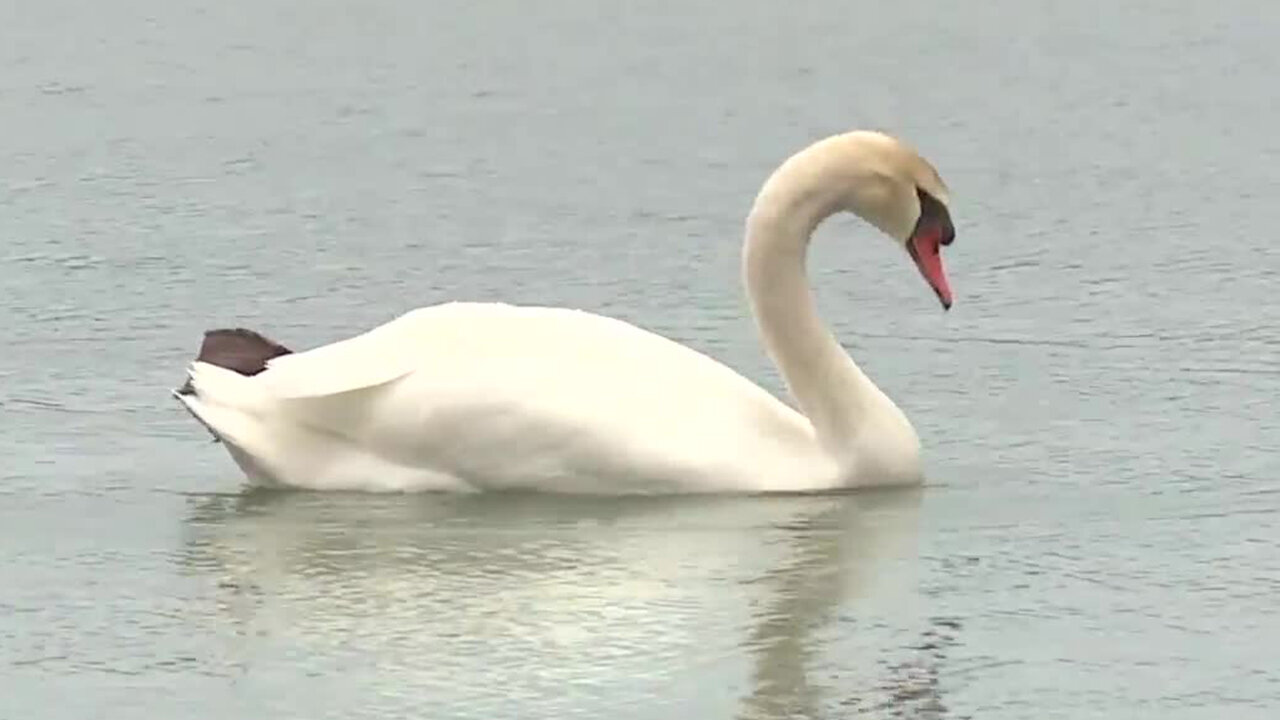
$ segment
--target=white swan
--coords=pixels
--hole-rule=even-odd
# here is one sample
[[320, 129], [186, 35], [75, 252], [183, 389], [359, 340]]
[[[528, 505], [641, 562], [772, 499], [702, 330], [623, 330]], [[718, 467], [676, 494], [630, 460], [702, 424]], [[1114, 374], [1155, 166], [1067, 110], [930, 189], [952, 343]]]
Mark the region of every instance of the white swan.
[[879, 132], [855, 131], [822, 139], [789, 158], [765, 182], [747, 218], [742, 275], [765, 347], [781, 371], [798, 411], [707, 355], [622, 321], [571, 309], [463, 302], [420, 308], [353, 338], [295, 354], [248, 330], [211, 330], [176, 397], [224, 444], [250, 480], [260, 483], [328, 490], [532, 490], [588, 493], [791, 492], [921, 482], [918, 436], [900, 409], [860, 370], [820, 320], [804, 272], [809, 237], [821, 221], [839, 211], [852, 211], [904, 246], [946, 309], [952, 301], [939, 250], [954, 238], [945, 185], [930, 164], [902, 142]]

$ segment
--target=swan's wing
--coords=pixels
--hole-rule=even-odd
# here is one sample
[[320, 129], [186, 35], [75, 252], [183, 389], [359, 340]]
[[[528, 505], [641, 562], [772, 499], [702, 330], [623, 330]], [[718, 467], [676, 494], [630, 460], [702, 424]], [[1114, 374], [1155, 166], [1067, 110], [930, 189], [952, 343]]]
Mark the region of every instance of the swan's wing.
[[455, 363], [470, 357], [466, 349], [477, 345], [511, 345], [512, 335], [529, 326], [527, 318], [540, 316], [546, 311], [493, 302], [449, 302], [415, 309], [357, 336], [307, 351], [273, 358], [258, 377], [272, 395], [281, 400], [299, 400], [325, 397], [378, 387], [396, 381], [428, 365], [435, 368], [445, 354]]
[[357, 336], [303, 352], [281, 356], [271, 360], [259, 378], [273, 396], [282, 400], [290, 400], [325, 397], [380, 386], [403, 377], [415, 370], [422, 355], [420, 338], [417, 327], [421, 311], [413, 311]]

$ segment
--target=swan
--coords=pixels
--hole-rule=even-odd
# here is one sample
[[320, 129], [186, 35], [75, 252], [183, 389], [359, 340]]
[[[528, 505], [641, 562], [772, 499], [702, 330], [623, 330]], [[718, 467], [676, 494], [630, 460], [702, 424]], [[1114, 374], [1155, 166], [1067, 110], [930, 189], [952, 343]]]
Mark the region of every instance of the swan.
[[904, 248], [946, 311], [953, 302], [940, 251], [954, 239], [946, 186], [932, 165], [904, 142], [880, 131], [854, 130], [819, 139], [786, 159], [762, 185], [746, 218], [741, 274], [762, 345], [784, 379], [793, 407], [713, 358], [633, 324], [576, 309], [462, 301], [417, 308], [355, 337], [296, 353], [250, 329], [210, 329], [175, 396], [225, 447], [251, 483], [318, 490], [467, 492], [510, 490], [602, 494], [810, 492], [873, 486], [921, 484], [920, 438], [902, 411], [852, 360], [819, 317], [804, 269], [810, 237], [823, 220], [838, 212], [852, 212]]

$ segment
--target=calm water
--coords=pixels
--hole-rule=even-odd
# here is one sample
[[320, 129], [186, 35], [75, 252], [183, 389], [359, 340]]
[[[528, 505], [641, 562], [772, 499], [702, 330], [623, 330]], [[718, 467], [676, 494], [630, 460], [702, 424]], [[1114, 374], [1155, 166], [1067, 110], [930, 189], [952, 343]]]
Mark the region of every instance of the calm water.
[[[0, 382], [0, 718], [546, 718], [920, 718], [1273, 718], [1280, 709], [1280, 337], [1280, 104], [1275, 103], [1280, 12], [1271, 2], [738, 3], [454, 2], [272, 0], [250, 3], [52, 1], [0, 9]], [[959, 304], [945, 316], [902, 255], [848, 219], [823, 228], [812, 261], [823, 309], [860, 362], [912, 417], [925, 441], [931, 482], [922, 492], [808, 498], [620, 500], [339, 496], [247, 493], [231, 461], [167, 396], [207, 326], [246, 323], [298, 347], [335, 340], [422, 304], [460, 297], [573, 305], [626, 317], [710, 352], [777, 390], [744, 312], [736, 273], [742, 216], [760, 181], [779, 159], [817, 136], [855, 126], [891, 128], [924, 150], [952, 186], [959, 238], [948, 257]]]

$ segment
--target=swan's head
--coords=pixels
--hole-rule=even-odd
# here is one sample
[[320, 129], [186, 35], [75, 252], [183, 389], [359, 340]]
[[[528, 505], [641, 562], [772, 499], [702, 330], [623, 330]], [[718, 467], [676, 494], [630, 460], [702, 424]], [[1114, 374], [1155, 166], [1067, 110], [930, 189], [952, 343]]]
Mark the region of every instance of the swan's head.
[[[841, 211], [853, 212], [903, 246], [946, 310], [952, 305], [952, 295], [941, 257], [941, 248], [954, 242], [955, 232], [948, 208], [948, 191], [934, 167], [906, 144], [886, 134], [873, 131], [853, 131], [821, 139], [787, 159], [766, 181], [754, 203], [748, 222], [749, 233], [759, 239], [789, 237], [806, 246], [810, 234], [824, 218]], [[755, 243], [747, 243], [749, 255]]]
[[952, 294], [942, 260], [941, 249], [954, 241], [955, 231], [949, 212], [947, 188], [934, 167], [909, 146], [886, 134], [870, 131], [856, 131], [834, 137], [831, 157], [843, 166], [844, 208], [860, 216], [902, 245], [946, 310], [952, 305]]

